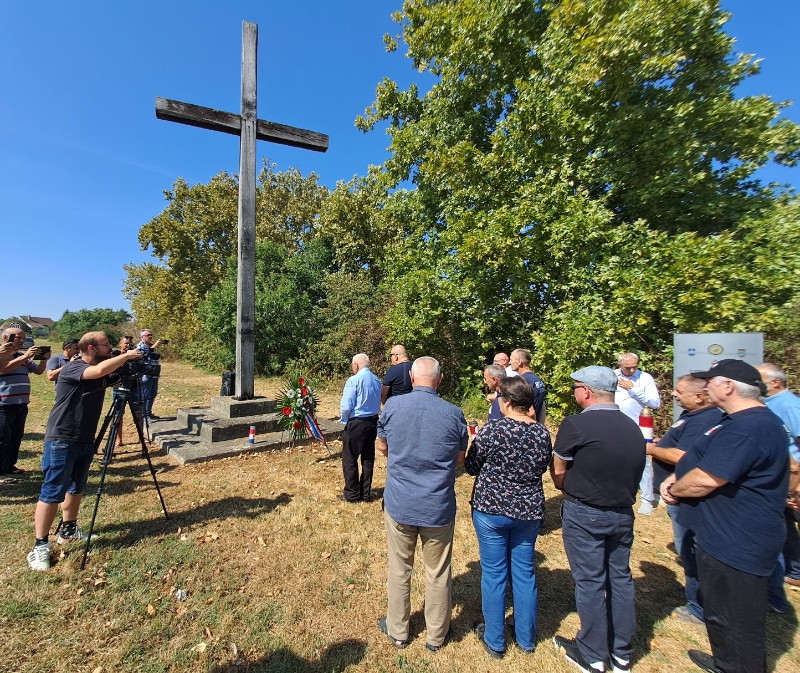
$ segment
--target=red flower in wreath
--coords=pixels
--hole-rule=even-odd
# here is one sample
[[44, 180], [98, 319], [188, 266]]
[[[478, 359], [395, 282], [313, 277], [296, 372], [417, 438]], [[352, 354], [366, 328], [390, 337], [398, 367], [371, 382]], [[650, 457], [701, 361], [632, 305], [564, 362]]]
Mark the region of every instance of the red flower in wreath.
[[292, 413], [292, 411], [290, 407], [286, 406], [281, 409], [283, 415], [289, 417]]
[[308, 393], [308, 389], [305, 387], [301, 387], [300, 390], [301, 395], [306, 396]]
[[294, 421], [296, 422], [293, 422], [293, 428], [296, 430], [302, 427], [302, 423], [298, 421]]
[[[299, 377], [298, 379], [298, 383], [300, 386], [304, 386], [305, 384], [305, 380], [303, 377]], [[303, 394], [305, 394], [304, 392]]]

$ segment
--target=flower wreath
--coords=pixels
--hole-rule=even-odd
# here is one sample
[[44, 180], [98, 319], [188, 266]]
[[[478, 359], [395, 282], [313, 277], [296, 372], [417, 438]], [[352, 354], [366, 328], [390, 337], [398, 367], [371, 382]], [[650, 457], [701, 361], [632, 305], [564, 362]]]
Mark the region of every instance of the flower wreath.
[[279, 427], [285, 432], [289, 432], [292, 440], [300, 440], [305, 439], [308, 433], [305, 421], [306, 416], [315, 412], [319, 401], [315, 392], [301, 375], [287, 381], [286, 388], [280, 391], [275, 401]]

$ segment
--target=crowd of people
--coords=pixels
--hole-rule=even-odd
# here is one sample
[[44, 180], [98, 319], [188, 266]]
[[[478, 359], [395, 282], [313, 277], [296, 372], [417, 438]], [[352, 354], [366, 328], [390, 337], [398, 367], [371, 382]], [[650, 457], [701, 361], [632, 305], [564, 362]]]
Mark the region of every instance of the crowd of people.
[[[164, 340], [153, 342], [153, 333], [150, 329], [141, 330], [141, 342], [133, 348], [133, 337], [122, 337], [119, 351], [114, 351], [104, 332], [89, 332], [79, 339], [64, 340], [61, 353], [49, 357], [49, 347], [33, 346], [21, 351], [26, 334], [20, 327], [10, 327], [3, 330], [0, 351], [0, 484], [14, 483], [26, 471], [16, 465], [24, 432], [31, 392], [30, 374], [45, 374], [55, 385], [55, 400], [47, 422], [41, 466], [43, 480], [34, 517], [34, 545], [26, 560], [32, 570], [42, 571], [50, 568], [50, 532], [59, 508], [62, 514], [56, 533], [58, 545], [83, 539], [84, 535], [77, 523], [78, 511], [95, 450], [95, 437], [107, 388], [115, 382], [109, 376], [130, 361], [142, 359], [154, 362], [159, 355], [156, 349]], [[138, 389], [134, 394], [134, 413], [137, 423], [146, 418], [153, 418], [152, 405], [157, 393], [157, 367], [150, 367], [150, 375], [135, 377]]]
[[[451, 562], [456, 510], [455, 481], [459, 465], [475, 478], [470, 504], [480, 560], [482, 618], [474, 630], [487, 655], [498, 660], [506, 651], [506, 597], [511, 588], [513, 642], [524, 653], [537, 647], [537, 585], [534, 560], [536, 543], [545, 509], [543, 478], [548, 469], [555, 488], [561, 491], [562, 538], [574, 584], [580, 627], [574, 637], [555, 635], [553, 645], [582, 672], [630, 671], [637, 620], [630, 560], [637, 492], [640, 514], [649, 515], [662, 500], [672, 521], [675, 547], [684, 568], [686, 604], [675, 607], [674, 618], [707, 628], [712, 654], [690, 649], [687, 655], [703, 670], [722, 673], [766, 671], [766, 612], [789, 612], [785, 586], [800, 588], [800, 399], [788, 389], [786, 373], [770, 362], [754, 367], [739, 359], [722, 359], [707, 371], [686, 372], [677, 378], [671, 395], [683, 412], [661, 437], [650, 439], [639, 419], [661, 403], [653, 376], [641, 371], [636, 353], [620, 354], [617, 369], [593, 364], [571, 373], [571, 394], [580, 412], [562, 420], [553, 445], [545, 420], [547, 387], [530, 368], [531, 354], [525, 348], [498, 354], [483, 372], [489, 416], [471, 441], [463, 411], [437, 395], [443, 378], [438, 361], [428, 356], [412, 361], [402, 344], [391, 347], [391, 364], [382, 381], [372, 372], [367, 354], [356, 354], [342, 396], [344, 503], [370, 502], [376, 448], [388, 460], [382, 505], [387, 547], [387, 610], [377, 626], [397, 649], [409, 645], [412, 570], [418, 542], [424, 567], [426, 648], [434, 654], [448, 643], [452, 610]], [[34, 545], [27, 557], [29, 568], [41, 571], [50, 568], [50, 532], [59, 508], [58, 545], [84, 538], [76, 518], [94, 453], [95, 436], [110, 375], [128, 362], [152, 357], [158, 344], [150, 330], [142, 330], [140, 344], [125, 336], [116, 352], [102, 331], [64, 342], [62, 353], [47, 360], [40, 346], [21, 351], [24, 331], [7, 328], [0, 344], [0, 473], [9, 480], [24, 472], [16, 465], [30, 398], [30, 374], [44, 374], [55, 383], [55, 403], [47, 421], [42, 462], [43, 481], [34, 517]], [[158, 376], [152, 374], [141, 381], [140, 415], [151, 416]]]
[[[570, 662], [585, 673], [631, 670], [636, 619], [630, 557], [638, 492], [638, 514], [649, 515], [662, 500], [672, 521], [675, 546], [684, 566], [686, 603], [674, 609], [674, 618], [707, 628], [712, 653], [689, 649], [688, 656], [702, 670], [724, 673], [766, 671], [766, 613], [790, 611], [783, 587], [800, 587], [800, 537], [796, 528], [800, 502], [800, 399], [788, 390], [785, 372], [768, 362], [756, 368], [738, 359], [721, 359], [708, 371], [688, 372], [677, 378], [671, 395], [683, 412], [662, 437], [653, 438], [641, 421], [661, 404], [653, 376], [640, 370], [636, 353], [621, 353], [616, 369], [593, 364], [572, 373], [572, 395], [581, 412], [561, 421], [554, 446], [545, 424], [546, 386], [530, 369], [530, 353], [523, 349], [498, 354], [483, 372], [489, 416], [471, 443], [463, 411], [437, 396], [442, 376], [437, 360], [423, 356], [412, 363], [404, 347], [395, 345], [383, 384], [371, 371], [368, 355], [355, 355], [342, 399], [344, 491], [340, 499], [351, 503], [370, 500], [375, 447], [388, 459], [383, 505], [387, 545], [387, 612], [377, 625], [397, 649], [409, 645], [410, 587], [416, 545], [421, 545], [425, 582], [426, 649], [434, 653], [447, 643], [452, 606], [450, 569], [456, 504], [455, 489], [456, 468], [462, 464], [475, 479], [470, 505], [480, 558], [482, 619], [474, 630], [488, 656], [501, 659], [507, 649], [506, 622], [512, 623], [513, 641], [522, 652], [533, 652], [537, 644], [535, 546], [544, 512], [543, 476], [548, 469], [554, 486], [561, 491], [562, 539], [573, 579], [580, 626], [574, 637], [555, 635], [553, 645]], [[506, 620], [506, 599], [510, 587], [514, 613]]]

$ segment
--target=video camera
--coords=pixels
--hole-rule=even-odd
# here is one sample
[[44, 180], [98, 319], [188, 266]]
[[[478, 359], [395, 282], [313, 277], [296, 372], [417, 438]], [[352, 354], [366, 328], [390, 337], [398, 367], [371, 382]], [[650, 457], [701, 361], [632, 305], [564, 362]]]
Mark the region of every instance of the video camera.
[[[159, 362], [160, 354], [152, 349], [146, 350], [140, 347], [138, 350], [143, 353], [142, 359], [127, 361], [114, 373], [123, 378], [127, 377], [134, 378], [145, 376], [152, 377], [159, 377], [161, 372], [161, 366]], [[116, 350], [112, 350], [112, 356], [120, 355], [123, 351]]]

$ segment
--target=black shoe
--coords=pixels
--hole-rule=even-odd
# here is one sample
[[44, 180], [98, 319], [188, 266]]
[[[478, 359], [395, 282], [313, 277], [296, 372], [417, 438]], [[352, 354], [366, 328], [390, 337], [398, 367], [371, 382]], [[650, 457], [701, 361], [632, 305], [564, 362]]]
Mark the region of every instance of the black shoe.
[[565, 658], [568, 661], [585, 673], [603, 673], [604, 669], [604, 663], [598, 662], [596, 666], [592, 666], [581, 654], [574, 639], [569, 639], [559, 636], [554, 636], [552, 641], [557, 652], [561, 653]]
[[360, 500], [351, 500], [347, 498], [343, 495], [336, 496], [339, 501], [348, 503], [352, 504], [356, 504], [360, 502]]
[[495, 650], [488, 645], [485, 640], [485, 623], [481, 622], [476, 625], [474, 629], [475, 633], [489, 657], [495, 659], [502, 659], [504, 655], [504, 651], [499, 651]]
[[444, 639], [440, 645], [436, 646], [426, 642], [425, 646], [428, 651], [432, 653], [436, 653], [440, 651], [444, 647], [448, 644], [450, 638], [450, 634], [449, 630]]
[[716, 667], [712, 656], [701, 651], [691, 649], [687, 653], [692, 662], [705, 671], [709, 673], [720, 673]]
[[395, 648], [400, 649], [405, 649], [408, 645], [408, 640], [401, 640], [393, 638], [388, 632], [388, 629], [386, 621], [387, 618], [385, 616], [378, 619], [378, 626], [380, 631], [391, 641]]

